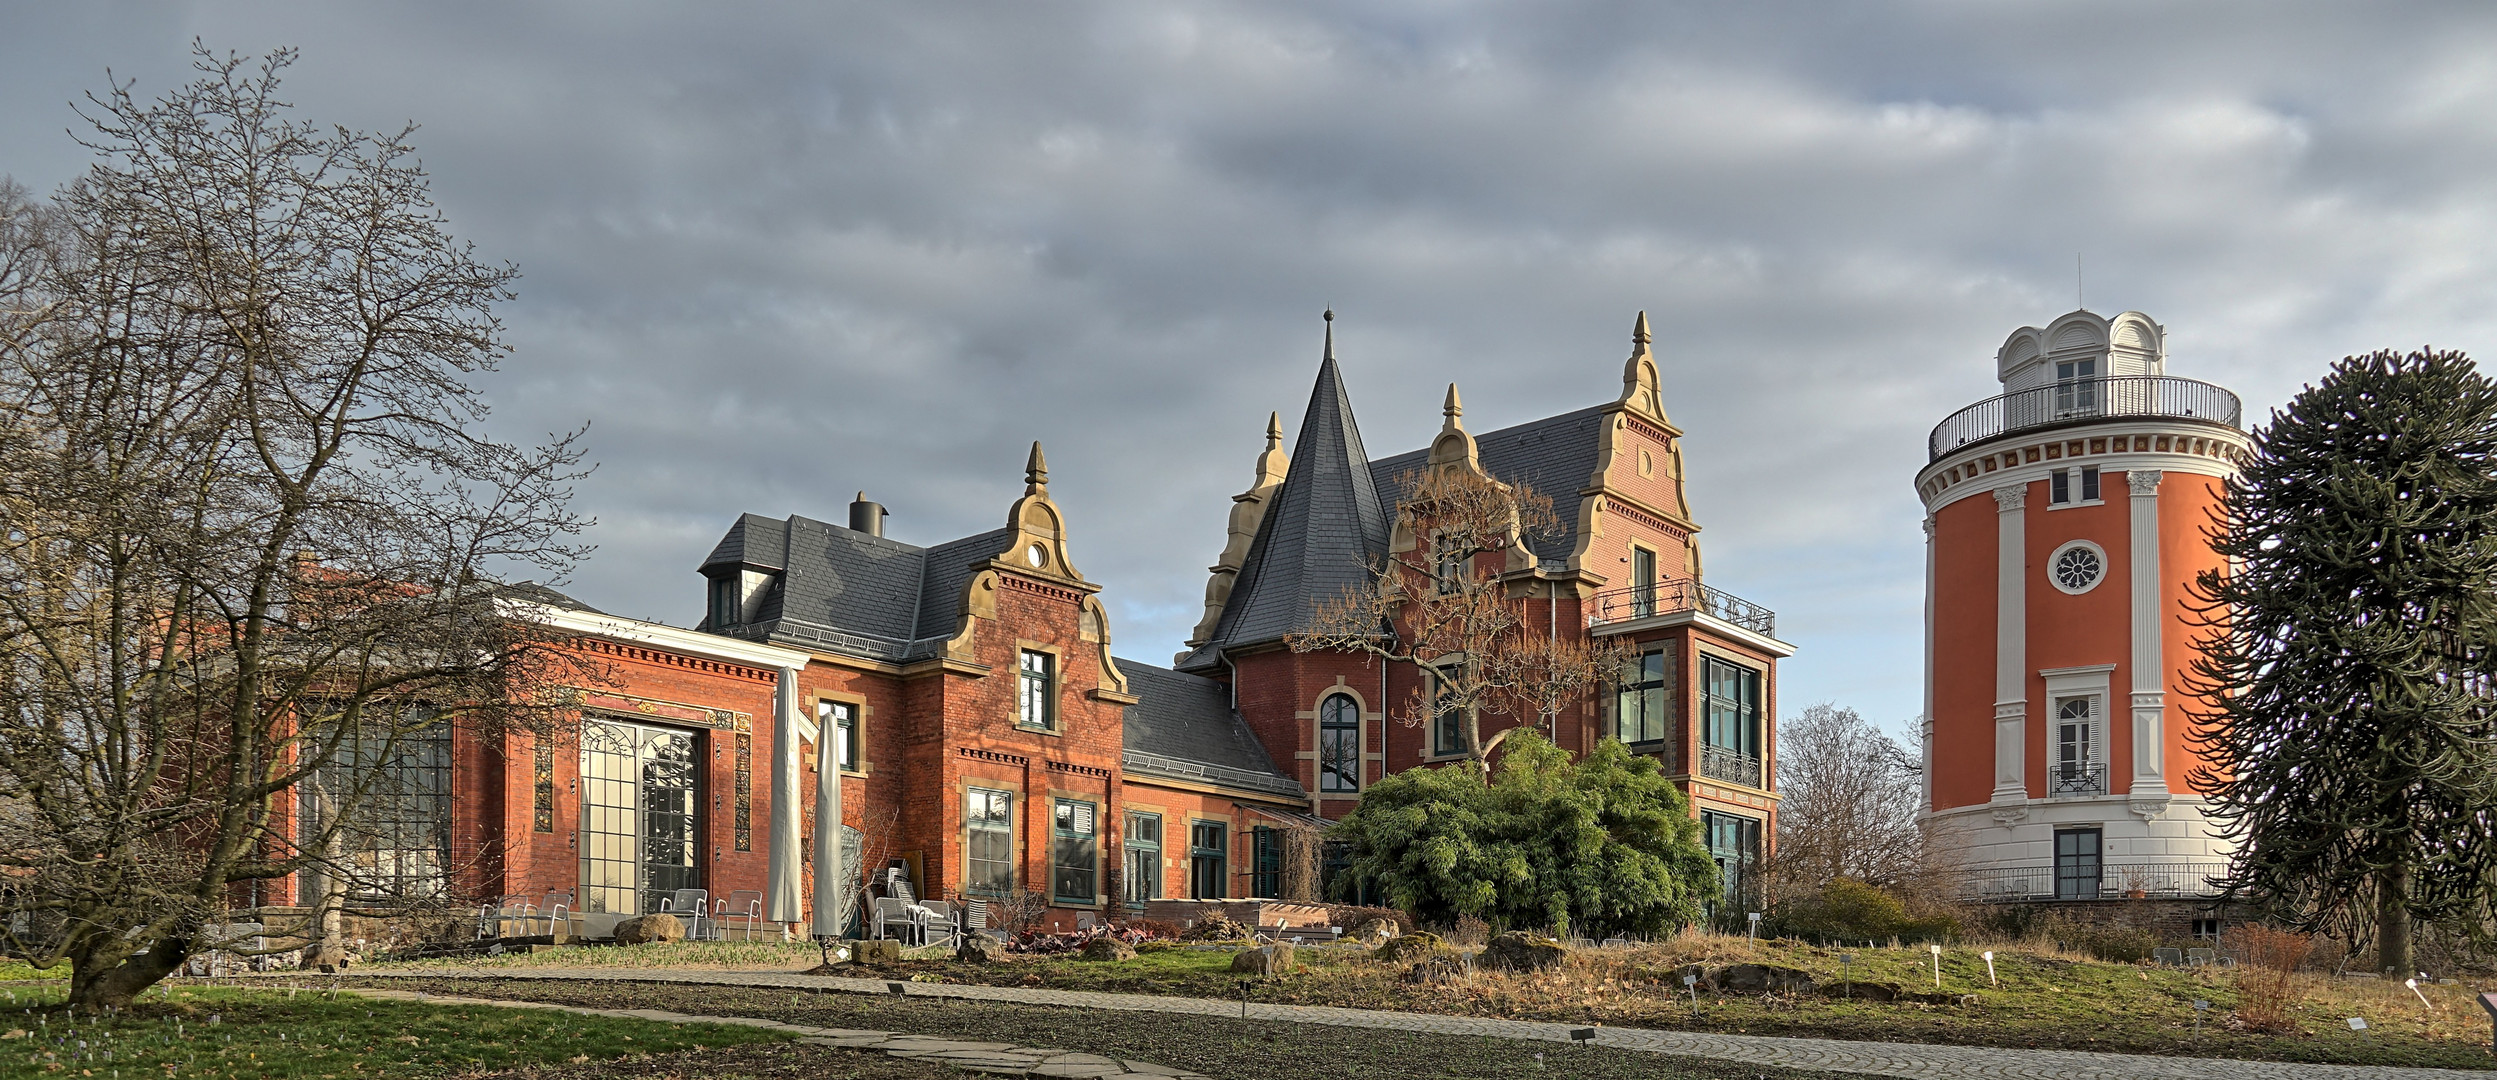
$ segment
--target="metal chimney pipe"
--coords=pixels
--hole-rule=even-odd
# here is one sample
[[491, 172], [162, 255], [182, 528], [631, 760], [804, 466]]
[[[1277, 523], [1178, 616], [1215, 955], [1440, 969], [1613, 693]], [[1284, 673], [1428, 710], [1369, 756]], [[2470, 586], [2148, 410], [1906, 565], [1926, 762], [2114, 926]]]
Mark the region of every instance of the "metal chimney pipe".
[[849, 509], [849, 529], [878, 537], [883, 536], [883, 520], [887, 515], [885, 508], [879, 503], [868, 501], [864, 498], [864, 492], [860, 491]]

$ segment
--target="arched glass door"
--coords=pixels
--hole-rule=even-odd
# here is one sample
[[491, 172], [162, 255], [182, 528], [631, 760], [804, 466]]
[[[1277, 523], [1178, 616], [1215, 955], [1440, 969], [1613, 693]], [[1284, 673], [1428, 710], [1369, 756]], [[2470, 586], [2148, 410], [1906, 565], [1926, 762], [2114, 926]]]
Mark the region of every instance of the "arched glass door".
[[697, 747], [694, 732], [598, 718], [585, 718], [582, 736], [582, 789], [581, 910], [587, 913], [652, 913], [674, 890], [700, 888]]

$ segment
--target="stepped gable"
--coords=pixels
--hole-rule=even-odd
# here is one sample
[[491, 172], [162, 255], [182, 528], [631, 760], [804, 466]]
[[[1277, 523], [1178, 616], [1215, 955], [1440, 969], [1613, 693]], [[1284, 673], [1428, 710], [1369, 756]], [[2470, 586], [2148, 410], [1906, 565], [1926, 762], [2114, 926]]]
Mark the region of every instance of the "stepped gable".
[[925, 548], [801, 516], [776, 519], [750, 514], [742, 515], [700, 566], [704, 572], [731, 565], [772, 574], [773, 580], [759, 602], [753, 621], [713, 631], [796, 646], [824, 646], [870, 658], [899, 661], [931, 655], [958, 630], [958, 604], [974, 563], [994, 553], [1007, 539], [1007, 530], [992, 531]]
[[1182, 670], [1205, 670], [1219, 664], [1219, 650], [1278, 641], [1308, 624], [1315, 603], [1367, 584], [1372, 566], [1384, 556], [1389, 534], [1387, 511], [1375, 483], [1333, 352], [1330, 322], [1326, 352], [1274, 506], [1265, 515], [1211, 639], [1181, 661]]
[[1263, 789], [1301, 799], [1307, 794], [1299, 783], [1284, 775], [1230, 703], [1229, 688], [1223, 683], [1119, 657], [1116, 662], [1140, 701], [1124, 709], [1123, 748], [1130, 756], [1123, 765], [1126, 772], [1219, 782]]
[[[1580, 505], [1590, 477], [1598, 468], [1602, 429], [1607, 406], [1598, 405], [1474, 436], [1481, 466], [1492, 478], [1508, 483], [1522, 482], [1551, 499], [1558, 529], [1553, 535], [1535, 538], [1531, 545], [1538, 560], [1547, 569], [1557, 569], [1575, 550], [1580, 519]], [[1428, 448], [1381, 459], [1370, 464], [1374, 484], [1391, 517], [1403, 493], [1397, 479], [1422, 469], [1428, 462]]]

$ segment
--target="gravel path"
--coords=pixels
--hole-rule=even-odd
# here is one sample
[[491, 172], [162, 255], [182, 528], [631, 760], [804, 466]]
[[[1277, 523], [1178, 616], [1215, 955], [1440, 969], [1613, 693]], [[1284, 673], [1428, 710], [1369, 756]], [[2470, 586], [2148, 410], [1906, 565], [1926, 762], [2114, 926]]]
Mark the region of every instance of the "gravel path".
[[[2465, 1070], [2315, 1064], [1759, 1036], [1595, 1027], [1594, 1045], [1735, 1062], [1930, 1080], [2464, 1080], [2490, 1080], [2491, 1073]], [[1567, 1024], [1330, 1007], [1248, 1003], [1198, 998], [942, 983], [907, 983], [774, 972], [681, 971], [630, 969], [497, 969], [457, 975], [436, 972], [357, 972], [358, 977], [473, 978], [648, 982], [825, 990], [873, 994], [900, 992], [906, 995], [1127, 1011], [1177, 1013], [1565, 1043], [1582, 1028]]]

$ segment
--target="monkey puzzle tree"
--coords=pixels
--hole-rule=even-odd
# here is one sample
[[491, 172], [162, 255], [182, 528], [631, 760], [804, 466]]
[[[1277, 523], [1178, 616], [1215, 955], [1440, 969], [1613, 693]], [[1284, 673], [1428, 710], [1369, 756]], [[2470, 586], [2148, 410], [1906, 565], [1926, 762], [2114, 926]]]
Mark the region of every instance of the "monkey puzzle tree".
[[581, 554], [567, 500], [579, 459], [569, 435], [534, 450], [493, 441], [476, 430], [485, 408], [470, 380], [504, 354], [491, 305], [507, 297], [514, 270], [481, 263], [445, 230], [404, 136], [328, 131], [290, 118], [276, 94], [290, 51], [256, 64], [198, 51], [196, 82], [148, 103], [120, 84], [89, 102], [91, 168], [45, 203], [0, 197], [0, 489], [0, 815], [10, 838], [0, 849], [0, 936], [37, 966], [71, 965], [70, 1002], [85, 1009], [119, 1005], [222, 940], [216, 927], [273, 881], [315, 870], [324, 911], [378, 870], [355, 849], [364, 808], [395, 796], [388, 766], [448, 724], [526, 723], [566, 668], [544, 632], [509, 618], [489, 571], [519, 562], [559, 575]]
[[2228, 489], [2212, 542], [2233, 569], [2202, 574], [2194, 586], [2208, 632], [2192, 673], [2205, 704], [2195, 733], [2214, 761], [2193, 777], [2242, 851], [2226, 886], [2265, 903], [2300, 929], [2362, 934], [2371, 911], [2382, 969], [2410, 971], [2412, 920], [2461, 916], [2483, 927], [2497, 873], [2497, 747], [2492, 676], [2497, 674], [2497, 387], [2459, 352], [2423, 351], [2346, 358], [2255, 432], [2251, 456]]

